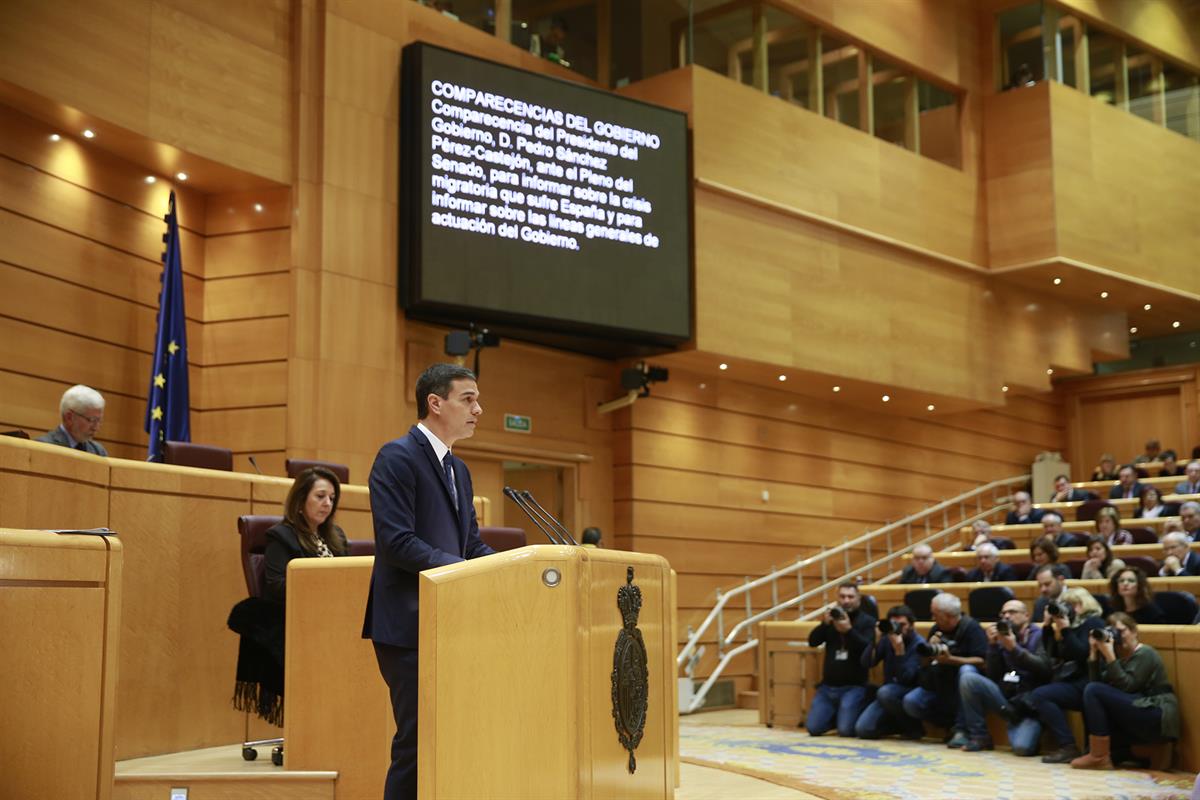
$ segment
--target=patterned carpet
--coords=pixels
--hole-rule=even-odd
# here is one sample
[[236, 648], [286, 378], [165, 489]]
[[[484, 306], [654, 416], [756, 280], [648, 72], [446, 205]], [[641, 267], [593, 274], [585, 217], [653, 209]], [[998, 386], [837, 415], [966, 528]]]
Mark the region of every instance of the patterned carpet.
[[993, 800], [1187, 800], [1195, 775], [1126, 770], [1100, 772], [1073, 770], [1065, 765], [1043, 765], [1038, 758], [1018, 758], [1007, 752], [964, 753], [935, 743], [886, 740], [873, 742], [829, 736], [814, 738], [802, 730], [735, 725], [680, 725], [680, 753], [684, 761], [738, 772], [810, 793], [828, 800], [966, 800], [973, 797]]

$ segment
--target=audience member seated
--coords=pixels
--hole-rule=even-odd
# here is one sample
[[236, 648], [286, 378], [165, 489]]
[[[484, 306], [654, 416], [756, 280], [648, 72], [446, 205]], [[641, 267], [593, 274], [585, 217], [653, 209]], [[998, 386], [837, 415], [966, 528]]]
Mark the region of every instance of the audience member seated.
[[314, 467], [305, 470], [296, 478], [285, 501], [284, 520], [266, 532], [264, 598], [283, 604], [286, 598], [287, 565], [293, 558], [345, 556], [349, 554], [349, 547], [344, 531], [333, 522], [340, 497], [340, 484], [334, 472], [322, 467]]
[[1109, 493], [1109, 499], [1134, 499], [1139, 497], [1143, 486], [1137, 479], [1136, 469], [1131, 465], [1127, 464], [1122, 466], [1118, 473], [1118, 484], [1112, 487]]
[[1034, 577], [1038, 584], [1039, 596], [1034, 606], [1033, 619], [1038, 620], [1043, 618], [1046, 610], [1050, 603], [1059, 601], [1070, 577], [1069, 571], [1064, 565], [1048, 564], [1036, 570]]
[[1200, 541], [1200, 502], [1194, 501], [1187, 501], [1181, 505], [1179, 513], [1181, 530], [1193, 541]]
[[1186, 576], [1200, 576], [1200, 555], [1190, 549], [1190, 541], [1186, 534], [1176, 532], [1166, 534], [1161, 541], [1164, 553], [1164, 559], [1158, 574], [1163, 577]]
[[1155, 486], [1147, 485], [1142, 489], [1139, 505], [1135, 508], [1133, 516], [1137, 518], [1155, 518], [1167, 515], [1168, 506], [1162, 501], [1160, 492]]
[[1026, 720], [1012, 703], [1013, 699], [1047, 682], [1051, 676], [1049, 663], [1040, 646], [1042, 631], [1037, 625], [1031, 625], [1028, 610], [1022, 601], [1014, 599], [1005, 603], [1001, 611], [1001, 621], [987, 626], [986, 676], [970, 666], [960, 668], [959, 691], [967, 742], [963, 751], [993, 750], [994, 746], [986, 726], [986, 713], [995, 712], [1006, 721], [1009, 742], [1015, 755], [1035, 756], [1039, 748], [1040, 725]]
[[1180, 465], [1177, 460], [1177, 453], [1173, 450], [1168, 449], [1162, 452], [1160, 459], [1162, 465], [1158, 475], [1159, 477], [1170, 476], [1170, 477], [1181, 476], [1184, 474], [1184, 467]]
[[1200, 461], [1194, 460], [1188, 463], [1185, 469], [1185, 480], [1184, 480], [1175, 485], [1175, 493], [1183, 495], [1200, 494]]
[[977, 567], [966, 574], [966, 582], [1005, 582], [1020, 580], [1011, 566], [999, 560], [997, 547], [992, 542], [983, 542], [975, 548], [977, 559]]
[[1029, 550], [1031, 559], [1033, 565], [1025, 579], [1033, 581], [1041, 566], [1057, 564], [1059, 560], [1059, 549], [1049, 537], [1041, 537], [1032, 543]]
[[1096, 534], [1101, 536], [1112, 546], [1133, 544], [1133, 535], [1120, 527], [1120, 515], [1117, 509], [1111, 506], [1107, 506], [1098, 510], [1094, 523], [1096, 530]]
[[1170, 684], [1164, 663], [1156, 650], [1138, 639], [1138, 622], [1126, 614], [1117, 612], [1108, 617], [1111, 638], [1100, 633], [1090, 637], [1089, 673], [1091, 680], [1083, 694], [1084, 717], [1089, 736], [1089, 753], [1071, 761], [1071, 767], [1082, 769], [1107, 769], [1130, 760], [1129, 745], [1135, 743], [1150, 743], [1178, 739], [1180, 732], [1180, 716], [1178, 702]]
[[1101, 456], [1098, 467], [1092, 472], [1091, 481], [1103, 481], [1116, 480], [1118, 476], [1116, 466], [1116, 460], [1112, 455], [1106, 453]]
[[1114, 557], [1110, 546], [1104, 537], [1097, 534], [1089, 537], [1087, 548], [1087, 554], [1088, 558], [1083, 567], [1081, 577], [1085, 580], [1103, 579], [1108, 581], [1114, 573], [1125, 566], [1124, 561]]
[[876, 645], [863, 651], [862, 666], [869, 670], [881, 661], [884, 662], [884, 683], [879, 688], [874, 699], [861, 713], [855, 725], [855, 733], [861, 739], [876, 739], [895, 734], [914, 739], [920, 738], [923, 732], [921, 723], [904, 713], [902, 702], [905, 695], [916, 686], [920, 663], [917, 647], [925, 643], [925, 639], [914, 630], [914, 614], [907, 605], [897, 605], [888, 610], [886, 620], [879, 621], [881, 635]]
[[1163, 612], [1153, 600], [1153, 593], [1144, 570], [1136, 566], [1126, 566], [1110, 578], [1110, 599], [1112, 610], [1126, 613], [1140, 624], [1165, 624], [1165, 616]]
[[1064, 531], [1062, 515], [1055, 511], [1047, 511], [1043, 516], [1041, 522], [1043, 529], [1043, 534], [1041, 538], [1047, 538], [1061, 548], [1075, 545], [1076, 534]]
[[903, 584], [945, 583], [951, 581], [947, 570], [934, 559], [932, 548], [926, 544], [922, 544], [915, 547], [912, 551], [912, 563], [903, 569], [899, 582]]
[[1054, 491], [1050, 498], [1050, 502], [1068, 502], [1083, 501], [1091, 498], [1091, 494], [1085, 490], [1072, 487], [1069, 477], [1064, 474], [1059, 474], [1054, 481]]
[[874, 644], [875, 618], [860, 608], [861, 598], [857, 584], [848, 581], [839, 587], [837, 605], [827, 612], [822, 623], [813, 629], [808, 640], [810, 647], [825, 646], [823, 676], [812, 701], [805, 724], [810, 735], [820, 736], [835, 726], [840, 736], [854, 736], [856, 722], [868, 702], [868, 675], [863, 656]]
[[1013, 496], [1015, 508], [1006, 515], [1005, 524], [1027, 524], [1040, 522], [1044, 513], [1041, 509], [1037, 509], [1033, 507], [1031, 495], [1024, 491], [1017, 491]]
[[961, 600], [955, 595], [944, 592], [932, 599], [931, 608], [935, 623], [930, 633], [927, 647], [920, 650], [922, 665], [918, 674], [918, 686], [904, 695], [902, 704], [904, 712], [919, 723], [929, 722], [953, 729], [949, 744], [954, 747], [961, 747], [967, 744], [959, 705], [958, 682], [959, 668], [969, 665], [977, 669], [984, 665], [987, 648], [987, 636], [978, 622], [962, 612]]
[[1132, 464], [1137, 464], [1158, 461], [1161, 450], [1161, 445], [1158, 439], [1151, 439], [1146, 442], [1143, 453], [1132, 458]]
[[599, 528], [594, 526], [585, 528], [582, 533], [581, 543], [583, 547], [598, 548], [602, 548], [602, 533]]
[[979, 544], [990, 541], [992, 533], [992, 526], [987, 522], [983, 520], [977, 520], [972, 524], [973, 538], [972, 544], [967, 550], [975, 550]]
[[75, 385], [66, 390], [60, 399], [60, 410], [61, 422], [58, 427], [37, 438], [37, 441], [53, 444], [101, 456], [108, 456], [105, 447], [94, 439], [103, 420], [105, 399], [99, 392], [85, 385]]
[[1049, 731], [1057, 749], [1041, 758], [1043, 763], [1067, 763], [1081, 754], [1065, 715], [1066, 710], [1082, 710], [1084, 688], [1088, 680], [1089, 638], [1091, 631], [1104, 628], [1100, 605], [1086, 589], [1072, 588], [1064, 591], [1061, 597], [1067, 613], [1055, 616], [1047, 613], [1042, 619], [1042, 646], [1052, 671], [1052, 682], [1035, 689], [1020, 704], [1031, 710], [1035, 720]]

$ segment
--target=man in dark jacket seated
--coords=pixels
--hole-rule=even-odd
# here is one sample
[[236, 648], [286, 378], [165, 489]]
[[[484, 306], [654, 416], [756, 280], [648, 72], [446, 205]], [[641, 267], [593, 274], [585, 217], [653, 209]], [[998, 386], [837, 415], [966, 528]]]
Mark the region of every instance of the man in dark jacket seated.
[[932, 548], [926, 544], [915, 546], [912, 552], [912, 563], [904, 568], [899, 583], [907, 584], [945, 583], [951, 580], [948, 570], [937, 563], [933, 556]]
[[977, 559], [977, 567], [969, 572], [966, 577], [966, 582], [1007, 582], [1020, 580], [1012, 567], [1000, 561], [998, 557], [998, 550], [992, 542], [983, 542], [975, 548]]
[[804, 725], [812, 736], [820, 736], [836, 725], [839, 736], [854, 736], [857, 719], [868, 702], [868, 670], [862, 665], [863, 653], [874, 645], [875, 618], [861, 608], [861, 598], [857, 584], [848, 581], [838, 588], [838, 604], [828, 611], [822, 623], [811, 631], [808, 642], [811, 647], [825, 646], [823, 678], [815, 694]]
[[1200, 576], [1200, 553], [1190, 550], [1190, 540], [1186, 534], [1179, 532], [1171, 532], [1164, 536], [1161, 543], [1164, 551], [1164, 558], [1158, 575], [1166, 577]]
[[1143, 486], [1138, 482], [1135, 468], [1128, 464], [1122, 466], [1118, 474], [1118, 484], [1112, 487], [1109, 493], [1109, 499], [1136, 499], [1140, 497]]
[[1064, 474], [1059, 474], [1054, 481], [1054, 492], [1050, 498], [1050, 502], [1069, 502], [1089, 500], [1091, 497], [1090, 493], [1085, 490], [1072, 487], [1069, 477]]
[[1005, 521], [1006, 525], [1037, 523], [1041, 521], [1044, 511], [1033, 507], [1032, 499], [1029, 493], [1024, 491], [1019, 491], [1013, 494], [1014, 509], [1008, 512]]

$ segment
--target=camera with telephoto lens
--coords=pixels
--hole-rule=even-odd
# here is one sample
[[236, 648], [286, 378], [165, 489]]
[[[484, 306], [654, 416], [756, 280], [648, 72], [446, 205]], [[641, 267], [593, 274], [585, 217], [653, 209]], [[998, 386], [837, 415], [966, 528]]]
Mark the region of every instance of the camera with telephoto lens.
[[1000, 620], [995, 623], [996, 630], [999, 635], [1006, 636], [1012, 632], [1010, 624], [1007, 620]]
[[1106, 642], [1119, 641], [1120, 637], [1115, 628], [1108, 626], [1109, 627], [1093, 629], [1090, 634], [1091, 638], [1099, 642]]
[[878, 620], [878, 628], [881, 634], [886, 635], [894, 633], [898, 633], [895, 626], [890, 619], [884, 619]]
[[936, 657], [949, 654], [949, 646], [943, 643], [937, 642], [919, 642], [915, 648], [918, 655], [924, 657]]
[[847, 619], [847, 613], [839, 606], [833, 606], [828, 613], [833, 621], [841, 621]]
[[1057, 618], [1063, 618], [1068, 616], [1068, 611], [1065, 606], [1056, 601], [1050, 601], [1046, 606], [1046, 612], [1049, 616]]

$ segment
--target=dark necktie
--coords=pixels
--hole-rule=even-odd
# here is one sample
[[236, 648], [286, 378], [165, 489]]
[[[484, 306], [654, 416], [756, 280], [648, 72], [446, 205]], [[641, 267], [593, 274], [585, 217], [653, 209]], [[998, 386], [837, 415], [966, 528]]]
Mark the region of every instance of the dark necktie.
[[444, 472], [451, 491], [452, 498], [454, 502], [455, 508], [457, 508], [458, 499], [457, 490], [455, 484], [449, 452], [447, 453], [442, 462]]
[[83, 442], [79, 442], [75, 445], [74, 449], [79, 450], [77, 451], [87, 452], [86, 444]]

